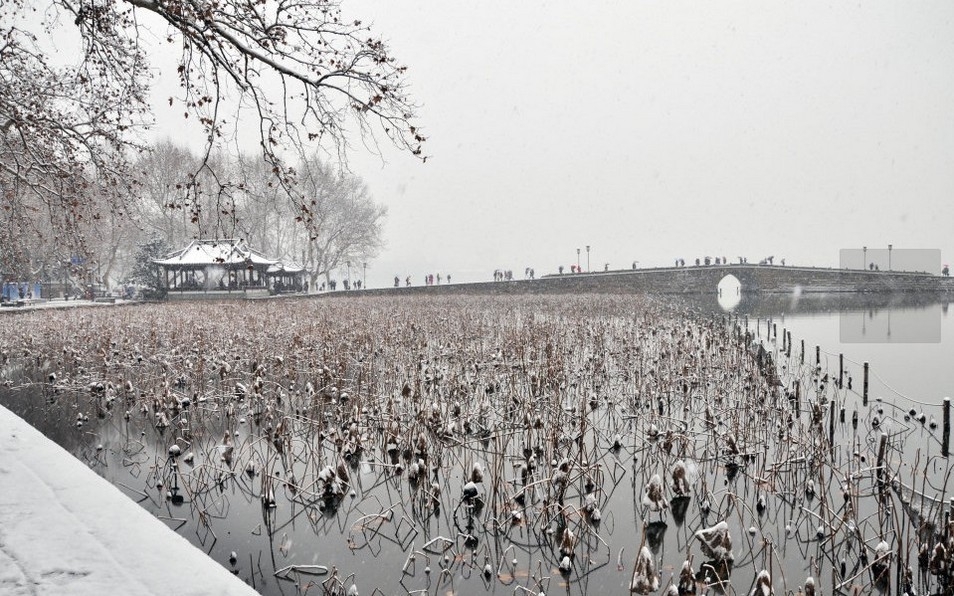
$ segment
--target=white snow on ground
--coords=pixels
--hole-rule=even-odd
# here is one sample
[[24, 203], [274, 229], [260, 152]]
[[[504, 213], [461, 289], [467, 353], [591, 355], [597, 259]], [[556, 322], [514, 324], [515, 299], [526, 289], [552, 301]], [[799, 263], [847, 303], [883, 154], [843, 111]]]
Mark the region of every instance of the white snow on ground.
[[133, 303], [136, 301], [129, 301], [121, 299], [116, 299], [115, 302], [97, 302], [90, 300], [78, 299], [65, 300], [61, 299], [48, 300], [31, 302], [27, 301], [21, 306], [3, 306], [0, 310], [0, 314], [14, 314], [21, 312], [36, 310], [60, 309], [113, 306]]
[[112, 594], [119, 595], [255, 595], [254, 590], [173, 531], [83, 464], [10, 411], [0, 406], [0, 595], [65, 595], [76, 596]]

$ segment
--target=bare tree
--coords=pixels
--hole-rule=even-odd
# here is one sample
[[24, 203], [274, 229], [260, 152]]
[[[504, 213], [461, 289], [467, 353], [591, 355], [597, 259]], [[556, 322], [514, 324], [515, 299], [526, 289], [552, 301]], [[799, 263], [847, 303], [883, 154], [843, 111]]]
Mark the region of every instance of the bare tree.
[[295, 253], [295, 244], [298, 228], [302, 227], [300, 223], [295, 221], [296, 214], [294, 208], [287, 199], [284, 189], [276, 183], [269, 166], [260, 156], [241, 155], [238, 159], [235, 169], [238, 190], [237, 236], [244, 239], [261, 252], [270, 256], [287, 260], [297, 261]]
[[300, 191], [307, 200], [314, 226], [304, 228], [299, 238], [303, 246], [301, 259], [309, 274], [312, 287], [321, 275], [328, 281], [331, 272], [349, 262], [357, 264], [376, 257], [382, 245], [382, 226], [387, 213], [386, 207], [375, 203], [363, 182], [355, 175], [331, 167], [315, 154], [299, 165]]
[[[82, 27], [84, 60], [72, 67], [56, 66], [41, 48], [38, 36], [55, 34], [53, 21], [45, 21], [38, 32], [30, 30], [31, 20], [37, 13], [23, 0], [11, 0], [0, 3], [0, 186], [11, 217], [4, 222], [18, 235], [37, 234], [46, 228], [63, 244], [82, 245], [82, 223], [94, 217], [94, 208], [123, 213], [120, 198], [129, 194], [127, 152], [138, 147], [128, 131], [142, 122], [147, 72], [135, 39], [127, 35], [106, 40], [97, 28]], [[90, 192], [92, 185], [98, 183], [97, 194]], [[38, 221], [45, 214], [46, 222]]]
[[[130, 220], [113, 207], [115, 187], [92, 183], [76, 184], [77, 178], [43, 175], [34, 172], [29, 183], [4, 185], [0, 216], [0, 272], [21, 281], [56, 281], [83, 288], [89, 284], [107, 279], [115, 267], [122, 262], [123, 253], [129, 241], [135, 238], [137, 230]], [[16, 158], [0, 153], [0, 164], [17, 164]]]
[[137, 243], [142, 236], [142, 232], [134, 222], [113, 212], [107, 212], [100, 217], [87, 235], [87, 248], [86, 253], [90, 255], [91, 261], [95, 266], [95, 280], [108, 288], [112, 287], [114, 280], [121, 279], [127, 275], [131, 267]]
[[[312, 287], [322, 275], [327, 280], [332, 272], [350, 261], [356, 266], [377, 256], [382, 244], [382, 226], [388, 210], [374, 201], [363, 182], [354, 174], [332, 165], [315, 154], [297, 164], [294, 192], [303, 197], [311, 214], [309, 225], [288, 200], [286, 192], [273, 176], [269, 164], [260, 156], [240, 155], [237, 159], [215, 154], [210, 157], [218, 176], [214, 181], [205, 180], [205, 173], [196, 177], [195, 189], [209, 188], [209, 192], [199, 194], [195, 205], [188, 209], [178, 202], [178, 180], [193, 169], [199, 157], [166, 140], [138, 162], [135, 168], [142, 172], [143, 183], [132, 211], [141, 225], [134, 237], [123, 236], [128, 247], [158, 237], [168, 246], [181, 247], [200, 230], [209, 230], [213, 237], [235, 237], [245, 240], [265, 255], [302, 265], [309, 273]], [[109, 239], [130, 232], [128, 226], [112, 232], [112, 236], [95, 235], [104, 260], [112, 254]], [[116, 263], [116, 269], [129, 269], [130, 263]], [[215, 213], [230, 215], [226, 218], [216, 218]], [[196, 224], [196, 214], [203, 219]], [[227, 218], [233, 225], [226, 226]]]
[[[165, 26], [165, 42], [182, 51], [178, 69], [184, 115], [203, 128], [208, 142], [193, 172], [179, 185], [176, 203], [189, 213], [191, 222], [200, 226], [210, 214], [229, 225], [235, 218], [234, 198], [210, 159], [214, 148], [238, 120], [241, 106], [251, 106], [258, 118], [258, 139], [263, 157], [300, 223], [313, 228], [316, 222], [309, 200], [297, 192], [293, 171], [279, 157], [291, 149], [303, 156], [320, 143], [342, 155], [351, 131], [384, 136], [400, 147], [420, 156], [424, 138], [413, 123], [415, 108], [406, 92], [405, 67], [396, 62], [382, 41], [373, 37], [360, 21], [344, 18], [336, 1], [320, 0], [215, 0], [6, 0], [0, 4], [0, 192], [36, 210], [51, 214], [52, 225], [66, 229], [79, 216], [88, 217], [91, 209], [107, 208], [118, 217], [127, 216], [128, 199], [135, 195], [137, 177], [129, 165], [140, 147], [134, 130], [148, 122], [148, 53], [138, 34], [145, 26], [156, 32]], [[74, 31], [81, 41], [78, 63], [59, 65], [47, 55], [48, 39], [67, 39]], [[215, 214], [203, 212], [201, 177], [219, 185]], [[93, 204], [82, 190], [94, 181], [109, 192]], [[18, 227], [22, 220], [11, 218], [2, 223]]]
[[0, 171], [22, 171], [21, 179], [0, 177], [0, 247], [0, 271], [21, 280], [47, 279], [74, 255], [84, 252], [89, 245], [88, 234], [100, 216], [93, 204], [96, 195], [92, 187], [86, 184], [77, 184], [77, 178], [37, 168], [28, 171], [24, 166], [24, 143], [13, 141], [0, 144]]
[[141, 185], [131, 209], [144, 232], [146, 237], [158, 236], [169, 246], [183, 246], [192, 233], [191, 215], [181, 201], [183, 180], [188, 179], [189, 172], [193, 172], [198, 168], [199, 157], [184, 147], [174, 144], [170, 139], [165, 139], [154, 146], [138, 160], [135, 166]]
[[[235, 195], [239, 192], [241, 181], [237, 175], [241, 173], [240, 164], [217, 152], [205, 158], [167, 139], [159, 143], [147, 153], [143, 154], [133, 168], [139, 180], [136, 197], [130, 203], [129, 208], [144, 234], [138, 240], [159, 236], [171, 247], [181, 246], [196, 236], [209, 237], [232, 237], [236, 231]], [[189, 202], [183, 200], [183, 187], [191, 186]], [[204, 159], [207, 165], [200, 164]]]

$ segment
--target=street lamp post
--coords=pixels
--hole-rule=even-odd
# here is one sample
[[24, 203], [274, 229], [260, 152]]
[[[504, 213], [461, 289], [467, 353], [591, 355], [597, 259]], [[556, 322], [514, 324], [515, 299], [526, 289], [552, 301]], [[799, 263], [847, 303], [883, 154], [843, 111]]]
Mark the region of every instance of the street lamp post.
[[589, 273], [591, 269], [590, 264], [590, 245], [586, 245], [587, 259], [587, 270]]
[[580, 248], [578, 248], [576, 249], [577, 255], [577, 272], [579, 272], [580, 268], [580, 252], [581, 252]]
[[862, 270], [867, 269], [867, 259], [866, 255], [867, 247], [863, 245], [863, 257]]
[[888, 244], [888, 271], [892, 270], [891, 256], [892, 250], [892, 244]]

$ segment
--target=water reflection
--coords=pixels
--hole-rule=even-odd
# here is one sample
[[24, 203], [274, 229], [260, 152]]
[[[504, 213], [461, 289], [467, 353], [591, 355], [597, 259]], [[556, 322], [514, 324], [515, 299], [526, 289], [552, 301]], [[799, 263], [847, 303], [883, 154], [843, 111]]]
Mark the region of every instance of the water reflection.
[[943, 294], [906, 293], [902, 294], [790, 294], [724, 293], [720, 283], [720, 292], [714, 296], [702, 295], [687, 300], [693, 307], [715, 313], [730, 313], [736, 316], [780, 318], [818, 314], [838, 314], [840, 343], [939, 343], [941, 339], [942, 320], [947, 318], [951, 302], [954, 298]]
[[840, 339], [842, 343], [939, 343], [941, 339], [941, 321], [947, 303], [901, 308], [896, 307], [879, 309], [869, 308], [864, 310], [841, 312], [839, 316]]
[[729, 313], [720, 308], [716, 295], [698, 296], [686, 301], [687, 308], [718, 316], [729, 315], [752, 332], [753, 339], [769, 349], [783, 349], [801, 362], [817, 361], [837, 374], [842, 367], [846, 387], [858, 391], [863, 377], [863, 362], [870, 363], [870, 396], [898, 402], [905, 411], [913, 403], [920, 409], [932, 407], [940, 419], [941, 398], [954, 396], [954, 375], [948, 374], [949, 363], [954, 361], [954, 317], [950, 316], [954, 296], [927, 293], [875, 294], [805, 294], [801, 296], [743, 293], [743, 301]]
[[734, 275], [728, 274], [719, 283], [717, 287], [718, 304], [721, 309], [725, 311], [730, 312], [737, 308], [742, 299], [742, 289], [741, 282]]
[[693, 295], [685, 301], [702, 310], [714, 313], [730, 312], [739, 316], [762, 317], [779, 316], [783, 314], [789, 315], [850, 312], [866, 312], [877, 313], [892, 310], [919, 310], [937, 306], [940, 313], [946, 316], [954, 297], [943, 293], [918, 293], [914, 292], [900, 293], [760, 293], [746, 292], [742, 289], [739, 302], [729, 307], [724, 307], [718, 293]]

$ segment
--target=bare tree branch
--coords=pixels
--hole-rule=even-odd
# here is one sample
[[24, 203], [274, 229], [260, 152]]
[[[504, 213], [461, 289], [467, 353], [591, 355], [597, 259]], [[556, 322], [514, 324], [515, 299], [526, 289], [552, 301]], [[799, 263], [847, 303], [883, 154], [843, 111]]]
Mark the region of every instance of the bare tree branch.
[[[424, 137], [413, 121], [417, 109], [406, 90], [406, 68], [394, 59], [383, 41], [372, 36], [362, 22], [343, 18], [338, 2], [323, 0], [7, 0], [0, 4], [0, 193], [20, 210], [0, 223], [13, 233], [29, 223], [35, 232], [44, 226], [30, 221], [30, 214], [49, 213], [51, 230], [62, 230], [64, 238], [82, 237], [80, 222], [95, 221], [93, 209], [127, 217], [140, 180], [131, 166], [144, 148], [135, 134], [150, 123], [148, 60], [140, 39], [140, 16], [153, 15], [167, 25], [166, 42], [181, 49], [178, 73], [185, 116], [192, 116], [208, 139], [199, 163], [177, 188], [178, 196], [168, 202], [186, 210], [200, 233], [205, 225], [214, 231], [235, 229], [238, 224], [237, 191], [212, 160], [213, 150], [246, 105], [257, 115], [260, 152], [275, 182], [293, 208], [287, 212], [314, 236], [320, 232], [314, 205], [283, 156], [306, 156], [321, 145], [343, 156], [353, 133], [384, 137], [414, 155], [421, 155]], [[48, 40], [71, 28], [80, 34], [80, 52], [74, 64], [47, 56]], [[31, 14], [44, 16], [39, 28], [29, 20]], [[206, 196], [215, 197], [211, 205], [204, 203]], [[89, 190], [95, 186], [97, 195], [94, 201]]]

